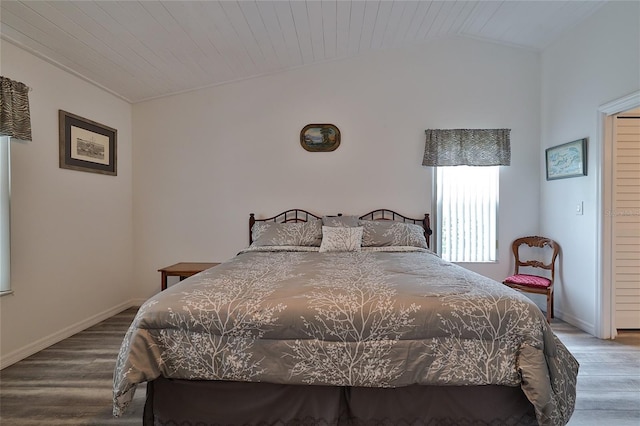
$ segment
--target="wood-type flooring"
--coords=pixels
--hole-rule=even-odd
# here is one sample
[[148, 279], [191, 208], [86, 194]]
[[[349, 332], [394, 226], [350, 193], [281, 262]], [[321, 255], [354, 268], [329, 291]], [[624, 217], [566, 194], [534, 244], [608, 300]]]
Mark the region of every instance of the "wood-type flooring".
[[[145, 392], [144, 386], [139, 386], [133, 402], [124, 417], [112, 418], [112, 379], [115, 362], [123, 337], [136, 312], [136, 308], [131, 308], [17, 363], [0, 371], [0, 426], [57, 425], [128, 426], [141, 426]], [[580, 362], [576, 408], [569, 426], [638, 426], [640, 422], [640, 331], [623, 332], [614, 340], [599, 340], [557, 319], [551, 325], [558, 336]]]

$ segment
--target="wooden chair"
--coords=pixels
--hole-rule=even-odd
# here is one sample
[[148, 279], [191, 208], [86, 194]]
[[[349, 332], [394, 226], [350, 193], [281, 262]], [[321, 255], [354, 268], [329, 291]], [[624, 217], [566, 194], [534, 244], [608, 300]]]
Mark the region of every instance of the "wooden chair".
[[[549, 238], [537, 236], [529, 236], [516, 239], [512, 244], [512, 249], [515, 259], [515, 273], [504, 280], [503, 284], [520, 291], [525, 292], [546, 295], [547, 301], [547, 307], [546, 318], [549, 323], [554, 316], [554, 291], [553, 287], [555, 275], [555, 265], [560, 247], [555, 241]], [[524, 267], [533, 268], [534, 274], [530, 274], [520, 273], [520, 269]], [[536, 249], [528, 250], [526, 254], [520, 252], [525, 249], [524, 245]]]

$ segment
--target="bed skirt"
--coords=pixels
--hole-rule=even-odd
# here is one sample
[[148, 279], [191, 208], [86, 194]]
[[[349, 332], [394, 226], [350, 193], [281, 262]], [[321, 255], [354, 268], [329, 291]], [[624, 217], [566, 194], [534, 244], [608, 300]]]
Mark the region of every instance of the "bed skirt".
[[533, 406], [527, 399], [520, 388], [493, 385], [481, 386], [410, 386], [399, 388], [376, 388], [288, 385], [260, 383], [179, 380], [160, 378], [148, 383], [144, 417], [144, 426], [166, 426], [170, 425], [191, 426], [235, 425], [252, 426], [281, 425], [293, 426], [330, 425], [348, 426], [417, 425], [537, 425]]

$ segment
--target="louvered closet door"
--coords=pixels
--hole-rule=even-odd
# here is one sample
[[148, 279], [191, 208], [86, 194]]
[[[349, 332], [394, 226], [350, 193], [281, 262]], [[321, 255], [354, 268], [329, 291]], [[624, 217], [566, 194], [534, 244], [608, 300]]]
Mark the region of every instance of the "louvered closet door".
[[613, 235], [613, 263], [616, 291], [615, 309], [616, 313], [616, 329], [640, 328], [640, 116], [631, 117], [626, 114], [622, 114], [616, 118], [616, 134], [614, 158]]

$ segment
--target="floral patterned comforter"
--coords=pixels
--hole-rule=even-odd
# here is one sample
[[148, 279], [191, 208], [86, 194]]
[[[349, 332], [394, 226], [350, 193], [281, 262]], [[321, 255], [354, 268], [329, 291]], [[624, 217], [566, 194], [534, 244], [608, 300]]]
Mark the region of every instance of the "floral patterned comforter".
[[376, 387], [396, 387], [414, 384], [443, 385], [477, 385], [494, 384], [521, 387], [534, 406], [540, 425], [562, 425], [567, 423], [574, 409], [578, 363], [553, 333], [539, 309], [529, 299], [501, 284], [443, 260], [426, 250], [413, 248], [381, 248], [345, 253], [318, 253], [316, 248], [271, 247], [245, 251], [229, 261], [177, 284], [151, 298], [141, 307], [122, 344], [114, 375], [114, 415], [120, 415], [131, 400], [137, 384], [162, 376], [171, 378]]

